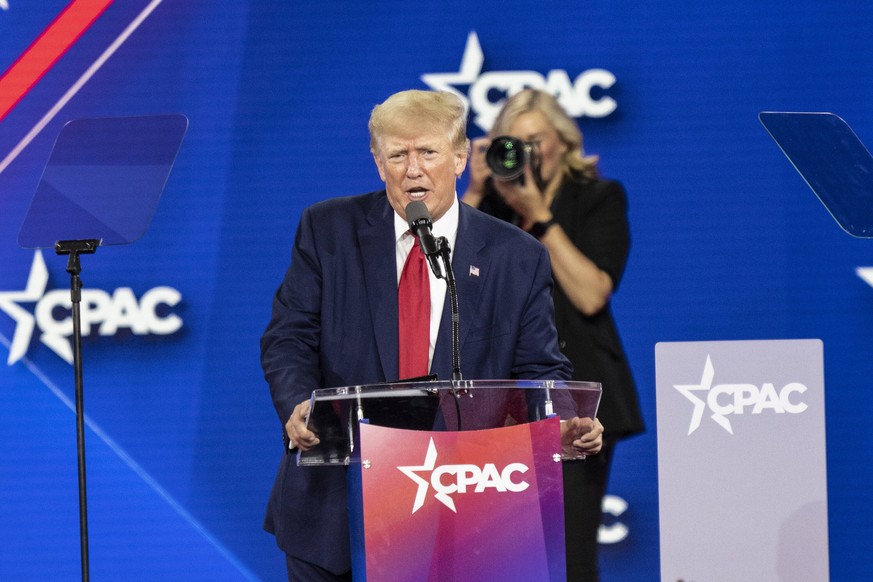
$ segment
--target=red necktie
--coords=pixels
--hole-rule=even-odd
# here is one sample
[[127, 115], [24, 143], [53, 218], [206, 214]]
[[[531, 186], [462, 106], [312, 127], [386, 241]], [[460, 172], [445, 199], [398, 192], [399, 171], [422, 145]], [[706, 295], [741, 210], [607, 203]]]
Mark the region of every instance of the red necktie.
[[430, 323], [430, 290], [426, 260], [419, 244], [419, 240], [415, 236], [413, 245], [402, 271], [398, 289], [399, 359], [399, 378], [404, 379], [428, 375]]

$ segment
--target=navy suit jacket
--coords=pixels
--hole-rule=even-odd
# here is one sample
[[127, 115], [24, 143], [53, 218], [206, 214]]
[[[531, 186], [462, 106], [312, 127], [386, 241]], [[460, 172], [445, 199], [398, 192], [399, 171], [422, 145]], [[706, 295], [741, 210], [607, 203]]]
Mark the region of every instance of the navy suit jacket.
[[[324, 201], [305, 209], [298, 226], [290, 266], [274, 298], [271, 320], [261, 340], [261, 361], [282, 427], [297, 404], [309, 398], [313, 389], [386, 382], [398, 379], [397, 282], [395, 258], [394, 214], [384, 191]], [[515, 227], [461, 203], [457, 239], [451, 255], [459, 302], [461, 370], [465, 379], [570, 379], [571, 366], [559, 350], [554, 320], [551, 268], [547, 251], [537, 240]], [[275, 534], [279, 547], [289, 554], [339, 573], [349, 570], [350, 564], [344, 467], [297, 467], [294, 455], [283, 455], [267, 508], [264, 528]], [[450, 302], [447, 297], [431, 369], [442, 381], [452, 378]]]

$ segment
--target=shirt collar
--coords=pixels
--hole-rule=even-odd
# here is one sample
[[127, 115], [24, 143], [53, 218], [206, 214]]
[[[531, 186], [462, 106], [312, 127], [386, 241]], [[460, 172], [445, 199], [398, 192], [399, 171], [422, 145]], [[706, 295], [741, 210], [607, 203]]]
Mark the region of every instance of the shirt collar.
[[[451, 206], [442, 217], [433, 223], [432, 230], [434, 237], [438, 238], [442, 236], [446, 238], [451, 248], [453, 248], [457, 234], [459, 218], [459, 202], [457, 196], [455, 195]], [[395, 242], [400, 243], [406, 240], [405, 236], [409, 230], [409, 224], [394, 211]]]

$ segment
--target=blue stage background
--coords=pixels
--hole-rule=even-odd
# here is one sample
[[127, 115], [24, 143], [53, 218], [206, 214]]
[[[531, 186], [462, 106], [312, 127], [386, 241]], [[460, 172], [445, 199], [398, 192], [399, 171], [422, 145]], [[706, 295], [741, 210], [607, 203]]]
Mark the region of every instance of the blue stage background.
[[[79, 541], [72, 367], [50, 346], [68, 312], [56, 306], [26, 334], [35, 312], [70, 286], [63, 256], [19, 248], [16, 236], [62, 124], [74, 118], [184, 113], [191, 125], [148, 234], [131, 246], [105, 247], [82, 259], [84, 287], [117, 299], [88, 307], [94, 323], [84, 342], [91, 564], [93, 579], [283, 580], [284, 560], [260, 522], [281, 450], [278, 425], [258, 363], [258, 338], [268, 319], [271, 297], [287, 265], [297, 220], [303, 207], [325, 198], [374, 190], [381, 186], [368, 149], [366, 123], [371, 107], [399, 89], [426, 88], [437, 79], [497, 104], [512, 81], [547, 82], [580, 108], [587, 151], [602, 156], [602, 173], [623, 182], [628, 192], [633, 240], [631, 260], [613, 305], [640, 390], [649, 431], [620, 445], [609, 493], [628, 505], [605, 523], [621, 541], [604, 545], [604, 581], [656, 580], [659, 572], [654, 347], [657, 341], [744, 339], [822, 338], [825, 350], [831, 574], [834, 580], [861, 580], [873, 569], [871, 542], [873, 457], [866, 414], [873, 408], [873, 289], [855, 271], [873, 264], [873, 241], [853, 239], [840, 230], [756, 120], [761, 110], [832, 111], [844, 117], [866, 143], [873, 143], [873, 5], [852, 1], [829, 7], [810, 0], [696, 4], [684, 2], [444, 2], [413, 7], [405, 3], [163, 0], [114, 2], [0, 122], [0, 358], [0, 395], [0, 580], [75, 579], [79, 576]], [[11, 65], [70, 1], [0, 2], [0, 71]], [[120, 303], [128, 287], [138, 300], [156, 287], [171, 287], [182, 295], [179, 303], [160, 305], [152, 319], [177, 315], [184, 324], [174, 333], [132, 333], [130, 321], [150, 317]], [[124, 39], [99, 69], [88, 70], [119, 37]], [[118, 333], [99, 335], [98, 327], [121, 322]], [[615, 76], [613, 85], [590, 73], [599, 68]], [[484, 130], [471, 122], [471, 138]]]

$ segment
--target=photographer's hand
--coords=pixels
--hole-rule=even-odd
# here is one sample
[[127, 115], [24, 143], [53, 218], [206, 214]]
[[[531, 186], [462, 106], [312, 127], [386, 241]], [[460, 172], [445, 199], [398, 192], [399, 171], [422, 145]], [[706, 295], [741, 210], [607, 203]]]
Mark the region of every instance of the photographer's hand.
[[472, 141], [470, 162], [468, 166], [470, 170], [468, 188], [462, 197], [462, 201], [477, 208], [484, 195], [485, 180], [489, 177], [490, 173], [486, 160], [486, 153], [491, 141], [489, 137], [481, 137]]
[[[538, 188], [530, 165], [525, 165], [524, 183], [520, 185], [519, 181], [494, 181], [495, 188], [504, 200], [521, 218], [520, 227], [527, 231], [534, 222], [544, 222], [552, 218], [550, 207], [551, 199], [546, 200], [546, 195]], [[560, 175], [556, 175], [546, 187], [546, 193], [553, 193], [560, 179]]]
[[[553, 274], [556, 280], [573, 305], [585, 315], [590, 316], [596, 314], [608, 304], [613, 290], [612, 278], [587, 256], [580, 251], [559, 224], [554, 224], [539, 238], [549, 252]], [[494, 181], [495, 188], [501, 196], [521, 218], [520, 227], [528, 231], [534, 223], [548, 221], [554, 217], [550, 208], [561, 179], [561, 174], [557, 173], [548, 183], [543, 194], [537, 187], [530, 167], [526, 165], [524, 185], [514, 182], [504, 182]]]

